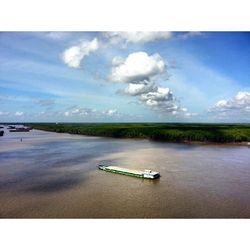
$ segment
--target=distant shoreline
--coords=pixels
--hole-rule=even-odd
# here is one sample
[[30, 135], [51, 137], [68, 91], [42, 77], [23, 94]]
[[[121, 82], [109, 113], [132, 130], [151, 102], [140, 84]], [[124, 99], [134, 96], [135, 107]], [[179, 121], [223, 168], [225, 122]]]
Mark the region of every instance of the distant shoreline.
[[46, 123], [48, 124], [28, 124], [36, 129], [53, 132], [62, 133], [76, 134], [88, 136], [97, 136], [113, 138], [142, 139], [147, 139], [155, 141], [165, 142], [192, 144], [216, 144], [239, 145], [246, 145], [250, 140], [250, 125], [241, 125], [195, 124], [149, 124], [151, 123], [124, 124], [62, 124], [64, 123], [56, 124]]

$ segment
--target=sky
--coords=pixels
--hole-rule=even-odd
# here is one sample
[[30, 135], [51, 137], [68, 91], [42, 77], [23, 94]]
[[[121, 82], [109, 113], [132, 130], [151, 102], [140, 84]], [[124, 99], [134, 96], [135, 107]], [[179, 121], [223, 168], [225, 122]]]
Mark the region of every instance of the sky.
[[207, 122], [246, 123], [250, 122], [250, 32], [141, 32], [136, 32], [0, 32], [0, 122]]

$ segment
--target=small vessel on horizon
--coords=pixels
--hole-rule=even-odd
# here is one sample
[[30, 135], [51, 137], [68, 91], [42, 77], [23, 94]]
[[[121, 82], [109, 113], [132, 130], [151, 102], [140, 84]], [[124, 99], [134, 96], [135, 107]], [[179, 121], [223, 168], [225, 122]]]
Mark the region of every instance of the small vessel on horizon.
[[101, 170], [113, 173], [121, 174], [125, 175], [130, 176], [141, 178], [150, 179], [155, 179], [160, 177], [160, 173], [155, 171], [149, 170], [139, 171], [141, 170], [133, 170], [125, 168], [123, 168], [115, 166], [99, 164], [97, 167]]
[[33, 129], [31, 128], [33, 127], [15, 127], [15, 129], [10, 129], [9, 132], [28, 132]]
[[10, 125], [6, 128], [9, 129], [14, 129], [17, 128], [13, 125]]

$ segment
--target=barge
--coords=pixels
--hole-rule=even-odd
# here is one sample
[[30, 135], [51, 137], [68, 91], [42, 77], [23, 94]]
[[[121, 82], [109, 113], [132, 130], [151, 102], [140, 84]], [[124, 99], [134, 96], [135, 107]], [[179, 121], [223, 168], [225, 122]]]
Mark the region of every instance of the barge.
[[121, 167], [107, 165], [99, 164], [98, 167], [101, 170], [108, 172], [120, 174], [141, 178], [150, 179], [155, 179], [160, 177], [160, 173], [155, 171], [149, 170], [140, 171], [138, 170], [133, 170], [125, 168], [121, 168]]

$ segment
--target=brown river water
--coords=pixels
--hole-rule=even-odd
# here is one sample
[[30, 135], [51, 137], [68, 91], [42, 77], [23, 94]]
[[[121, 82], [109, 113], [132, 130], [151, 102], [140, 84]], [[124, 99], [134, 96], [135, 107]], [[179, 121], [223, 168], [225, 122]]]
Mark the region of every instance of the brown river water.
[[[0, 138], [0, 218], [7, 218], [250, 218], [250, 147], [245, 146], [219, 145], [196, 145], [154, 142], [146, 140], [126, 139], [117, 139], [53, 133], [36, 130], [28, 132], [10, 133], [6, 132], [4, 136]], [[105, 172], [97, 169], [98, 163], [105, 163], [138, 170], [151, 169], [161, 172], [161, 178], [156, 180], [148, 180]]]

